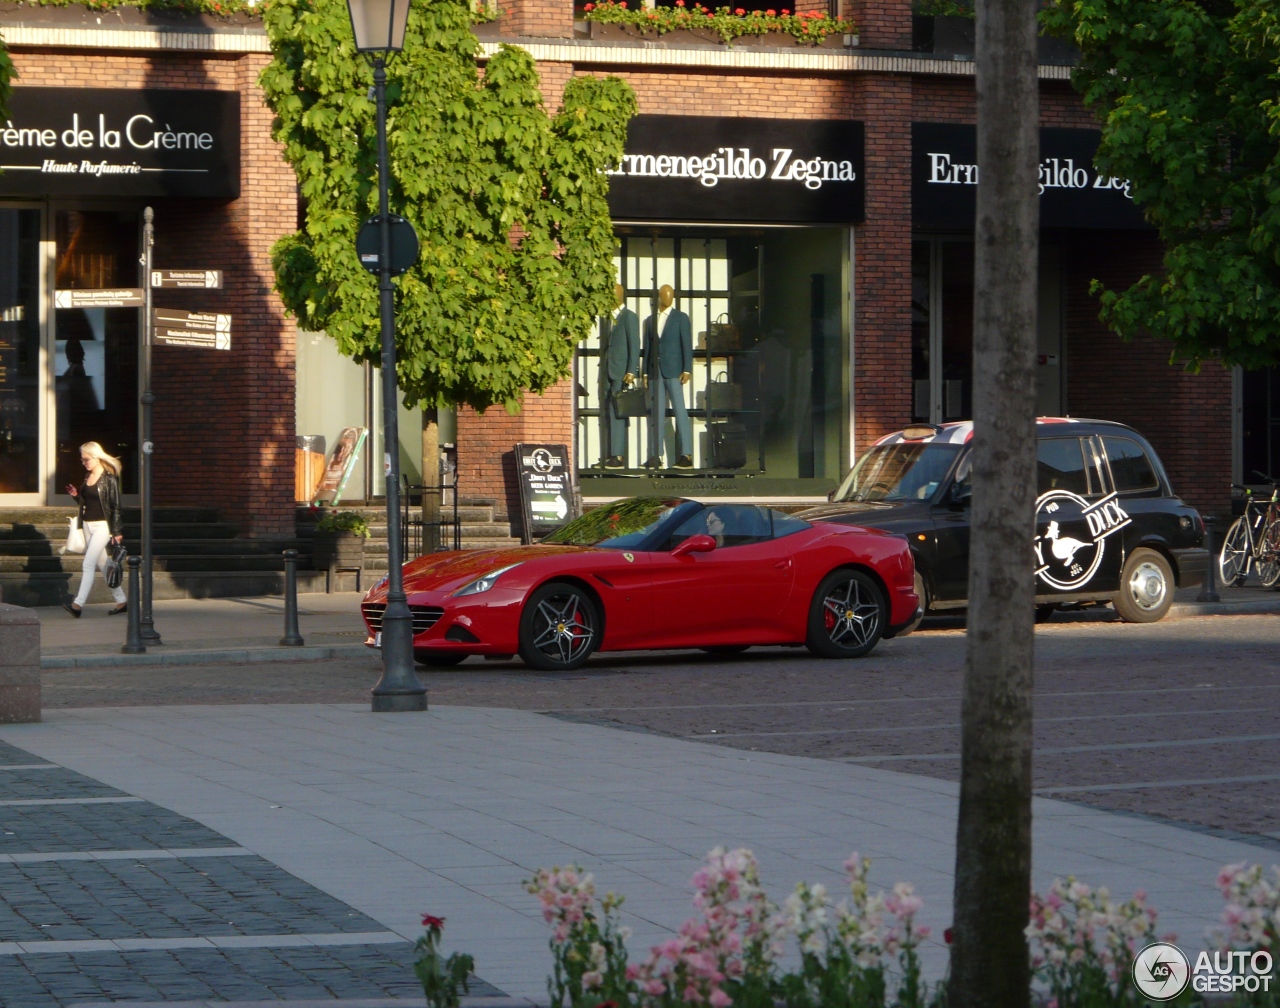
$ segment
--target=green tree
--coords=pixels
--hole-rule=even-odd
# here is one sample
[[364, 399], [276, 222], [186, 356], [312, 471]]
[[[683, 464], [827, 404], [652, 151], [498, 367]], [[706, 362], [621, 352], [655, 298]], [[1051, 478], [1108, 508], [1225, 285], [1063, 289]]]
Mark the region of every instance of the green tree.
[[[411, 220], [423, 245], [419, 262], [397, 281], [398, 382], [407, 404], [517, 407], [525, 390], [540, 392], [569, 373], [574, 343], [588, 333], [595, 317], [613, 308], [614, 240], [608, 211], [606, 170], [619, 162], [635, 100], [630, 87], [618, 78], [575, 77], [565, 88], [562, 110], [552, 119], [543, 108], [534, 61], [522, 48], [503, 46], [480, 75], [470, 11], [464, 0], [416, 0], [410, 13], [404, 49], [388, 66], [388, 133], [392, 211]], [[355, 52], [344, 0], [273, 0], [263, 11], [275, 58], [260, 77], [286, 157], [295, 169], [306, 211], [303, 229], [280, 240], [272, 250], [278, 289], [287, 308], [306, 329], [327, 331], [342, 352], [356, 360], [379, 361], [377, 280], [360, 266], [355, 250], [357, 228], [376, 208], [376, 156], [370, 68]]]
[[1109, 290], [1095, 282], [1104, 321], [1126, 339], [1144, 330], [1173, 342], [1172, 356], [1194, 365], [1215, 356], [1227, 364], [1258, 368], [1280, 361], [1280, 34], [1280, 5], [1268, 0], [1059, 0], [1041, 15], [1050, 31], [1073, 38], [1084, 56], [1072, 76], [1076, 86], [1103, 121], [1103, 137], [1097, 159], [1100, 170], [1130, 180], [1130, 195], [1141, 205], [1165, 245], [1164, 273], [1144, 276], [1126, 291]]
[[0, 117], [6, 117], [8, 113], [8, 102], [12, 89], [12, 81], [16, 73], [3, 38], [0, 38]]

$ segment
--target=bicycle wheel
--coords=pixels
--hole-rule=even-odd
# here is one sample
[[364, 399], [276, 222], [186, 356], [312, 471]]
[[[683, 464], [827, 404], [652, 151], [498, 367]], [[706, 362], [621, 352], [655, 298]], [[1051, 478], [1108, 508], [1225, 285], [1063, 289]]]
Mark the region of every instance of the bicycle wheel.
[[1250, 546], [1245, 518], [1236, 518], [1224, 538], [1218, 559], [1219, 569], [1219, 580], [1223, 586], [1240, 586], [1245, 583], [1251, 563]]
[[1265, 528], [1261, 536], [1255, 565], [1261, 585], [1265, 588], [1274, 588], [1280, 580], [1280, 520], [1272, 520]]

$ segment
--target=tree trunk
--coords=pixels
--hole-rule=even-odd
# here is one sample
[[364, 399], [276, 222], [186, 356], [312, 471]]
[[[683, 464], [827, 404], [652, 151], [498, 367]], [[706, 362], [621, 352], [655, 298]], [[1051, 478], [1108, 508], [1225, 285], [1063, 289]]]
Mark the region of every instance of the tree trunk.
[[424, 408], [422, 412], [422, 481], [424, 488], [421, 501], [423, 528], [422, 550], [424, 554], [434, 552], [440, 548], [441, 536], [440, 517], [441, 513], [439, 432], [438, 411], [434, 408]]
[[951, 1008], [1009, 1008], [1029, 1005], [1030, 964], [1025, 936], [1030, 888], [1034, 583], [1032, 556], [1035, 488], [1034, 363], [1037, 321], [1038, 229], [1038, 85], [1036, 73], [1036, 4], [1028, 0], [978, 0], [976, 64], [979, 184], [975, 228], [975, 300], [973, 358], [974, 403], [973, 492], [967, 662], [962, 705], [962, 754], [950, 999]]

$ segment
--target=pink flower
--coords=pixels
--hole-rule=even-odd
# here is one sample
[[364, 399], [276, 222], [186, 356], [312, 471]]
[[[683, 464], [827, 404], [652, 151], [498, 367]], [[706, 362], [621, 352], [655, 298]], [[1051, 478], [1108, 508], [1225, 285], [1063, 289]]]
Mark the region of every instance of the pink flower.
[[732, 1003], [732, 999], [721, 989], [717, 987], [710, 995], [709, 1001], [712, 1008], [728, 1008]]
[[422, 926], [430, 928], [439, 929], [443, 928], [446, 919], [440, 917], [424, 914], [422, 918]]

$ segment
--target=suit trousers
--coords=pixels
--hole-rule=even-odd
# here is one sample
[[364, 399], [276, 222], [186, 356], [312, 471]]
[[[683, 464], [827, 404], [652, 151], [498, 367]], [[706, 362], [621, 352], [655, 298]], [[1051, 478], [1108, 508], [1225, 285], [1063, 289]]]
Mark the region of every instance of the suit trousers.
[[676, 436], [676, 456], [692, 455], [692, 424], [686, 408], [684, 388], [678, 377], [668, 378], [650, 378], [649, 388], [651, 395], [651, 413], [649, 431], [649, 457], [662, 458], [666, 412], [669, 401], [675, 416]]
[[606, 385], [600, 425], [602, 457], [607, 458], [616, 456], [625, 458], [627, 453], [627, 419], [618, 415], [616, 394], [626, 387], [622, 379], [606, 379]]

